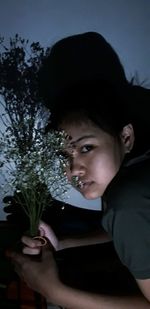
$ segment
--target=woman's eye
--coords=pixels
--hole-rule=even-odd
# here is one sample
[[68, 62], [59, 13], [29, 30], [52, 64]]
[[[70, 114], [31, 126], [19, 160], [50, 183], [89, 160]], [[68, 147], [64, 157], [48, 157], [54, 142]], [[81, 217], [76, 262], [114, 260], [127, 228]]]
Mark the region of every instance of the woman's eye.
[[93, 146], [91, 145], [84, 145], [81, 149], [81, 153], [86, 153], [92, 150], [93, 150]]

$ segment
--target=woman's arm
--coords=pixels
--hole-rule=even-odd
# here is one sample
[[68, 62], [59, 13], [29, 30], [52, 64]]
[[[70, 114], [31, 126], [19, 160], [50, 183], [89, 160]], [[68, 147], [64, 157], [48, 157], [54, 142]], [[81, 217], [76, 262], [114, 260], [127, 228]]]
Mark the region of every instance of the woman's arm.
[[147, 301], [143, 296], [144, 295], [136, 296], [115, 296], [99, 295], [86, 292], [78, 290], [62, 285], [57, 291], [57, 295], [50, 292], [50, 299], [48, 294], [47, 296], [47, 300], [49, 300], [54, 304], [56, 304], [69, 309], [101, 309], [99, 308], [106, 309], [132, 309], [135, 307], [138, 309], [146, 309], [150, 308], [150, 302]]
[[104, 231], [99, 229], [99, 230], [92, 232], [80, 235], [80, 236], [68, 238], [60, 239], [59, 244], [59, 250], [68, 248], [72, 247], [85, 246], [89, 245], [100, 244], [105, 243], [111, 241], [111, 239], [109, 235]]
[[[60, 239], [57, 238], [54, 232], [51, 227], [42, 221], [41, 221], [39, 226], [40, 234], [48, 238], [50, 242], [57, 251], [60, 250], [72, 247], [84, 246], [88, 245], [104, 243], [110, 241], [112, 240], [104, 230], [100, 229], [96, 231], [80, 235], [81, 236], [67, 238], [67, 237]], [[26, 238], [28, 237], [23, 237], [23, 241], [27, 246], [31, 247], [30, 239]]]
[[142, 294], [137, 296], [125, 296], [112, 296], [92, 294], [92, 293], [81, 291], [67, 286], [60, 281], [56, 264], [51, 251], [48, 247], [42, 249], [42, 258], [40, 262], [35, 261], [28, 256], [16, 253], [12, 253], [11, 257], [15, 265], [15, 268], [20, 277], [26, 282], [29, 287], [41, 294], [50, 302], [56, 305], [59, 305], [68, 309], [110, 309], [133, 309], [135, 305], [137, 309], [146, 309], [150, 308], [150, 304]]

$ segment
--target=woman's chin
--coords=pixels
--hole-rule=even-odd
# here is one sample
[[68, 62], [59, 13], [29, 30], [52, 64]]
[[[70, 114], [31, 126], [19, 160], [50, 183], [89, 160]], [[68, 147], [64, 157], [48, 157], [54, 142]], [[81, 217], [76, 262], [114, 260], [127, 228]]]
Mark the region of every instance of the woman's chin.
[[100, 198], [100, 194], [95, 192], [81, 192], [81, 193], [85, 199], [89, 200], [93, 200], [99, 198]]
[[102, 186], [100, 186], [94, 182], [90, 182], [92, 183], [87, 183], [80, 188], [78, 188], [78, 190], [82, 195], [85, 199], [90, 200], [92, 200], [97, 199], [101, 197], [104, 191]]

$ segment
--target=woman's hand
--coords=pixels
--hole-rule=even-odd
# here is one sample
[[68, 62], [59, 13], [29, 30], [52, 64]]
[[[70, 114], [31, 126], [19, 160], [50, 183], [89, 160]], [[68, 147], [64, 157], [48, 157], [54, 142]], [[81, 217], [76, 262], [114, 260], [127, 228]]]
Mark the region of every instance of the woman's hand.
[[[50, 226], [45, 223], [41, 221], [39, 225], [40, 236], [41, 236], [47, 239], [48, 243], [47, 245], [43, 246], [42, 241], [26, 236], [22, 236], [22, 240], [24, 247], [22, 251], [24, 253], [11, 252], [9, 256], [12, 260], [15, 267], [15, 270], [21, 278], [21, 279], [25, 281], [29, 287], [38, 292], [50, 300], [51, 300], [51, 295], [55, 295], [55, 293], [61, 283], [58, 276], [58, 272], [56, 264], [52, 253], [54, 249], [57, 250], [59, 241]], [[34, 259], [33, 255], [38, 255], [40, 252], [40, 260]]]
[[[27, 236], [23, 236], [21, 240], [22, 240], [23, 244], [25, 245], [23, 249], [23, 253], [25, 254], [36, 255], [40, 253], [42, 246], [42, 242], [39, 240], [32, 238], [31, 238]], [[56, 251], [59, 249], [59, 241], [51, 227], [42, 221], [41, 220], [39, 226], [40, 236], [47, 238], [52, 246]]]
[[51, 248], [49, 244], [44, 247], [42, 247], [42, 252], [41, 256], [40, 261], [36, 260], [31, 256], [27, 256], [23, 254], [19, 254], [15, 252], [11, 252], [11, 258], [15, 268], [16, 273], [17, 272], [21, 279], [25, 281], [30, 288], [38, 292], [48, 299], [49, 301], [53, 301], [53, 297], [59, 289], [59, 284], [61, 287], [61, 283], [58, 276], [58, 272]]

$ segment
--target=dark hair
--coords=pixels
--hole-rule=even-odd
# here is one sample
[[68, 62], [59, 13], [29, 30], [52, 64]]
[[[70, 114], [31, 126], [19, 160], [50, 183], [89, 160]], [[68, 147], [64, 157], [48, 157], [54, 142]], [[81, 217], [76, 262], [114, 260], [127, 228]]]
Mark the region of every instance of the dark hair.
[[45, 105], [52, 111], [51, 122], [51, 126], [56, 125], [63, 114], [68, 110], [78, 109], [82, 107], [82, 111], [95, 123], [111, 134], [116, 135], [120, 131], [124, 124], [131, 122], [134, 126], [136, 141], [135, 145], [136, 152], [141, 152], [146, 149], [150, 148], [150, 124], [149, 117], [150, 95], [150, 90], [143, 87], [133, 85], [127, 81], [123, 67], [117, 54], [112, 47], [104, 38], [101, 34], [94, 32], [87, 32], [67, 37], [55, 43], [51, 49], [50, 53], [45, 60], [39, 72], [39, 87], [40, 93]]
[[49, 128], [58, 129], [61, 125], [61, 121], [71, 118], [71, 121], [83, 121], [88, 119], [103, 130], [111, 135], [116, 136], [120, 133], [124, 125], [128, 124], [130, 121], [130, 117], [127, 108], [126, 109], [125, 89], [121, 91], [108, 82], [103, 80], [93, 80], [79, 83], [65, 90], [66, 91], [55, 99], [53, 107], [51, 109], [51, 114]]
[[97, 79], [106, 80], [118, 85], [126, 85], [128, 82], [125, 75], [124, 69], [117, 54], [110, 44], [108, 43], [102, 35], [96, 32], [86, 32], [84, 33], [76, 34], [62, 39], [56, 42], [52, 47], [49, 55], [45, 59], [43, 64], [39, 72], [39, 87], [41, 96], [44, 100], [44, 104], [49, 108], [51, 108], [53, 101], [56, 97], [61, 95], [67, 88], [81, 82], [93, 80]]
[[69, 121], [69, 116], [72, 122], [87, 121], [87, 118], [103, 130], [113, 136], [119, 137], [120, 134], [124, 126], [130, 123], [133, 125], [135, 136], [135, 141], [131, 156], [139, 155], [150, 148], [150, 134], [149, 113], [145, 113], [149, 111], [150, 90], [137, 86], [128, 85], [118, 88], [104, 80], [102, 80], [84, 82], [75, 85], [67, 89], [59, 96], [55, 100], [51, 112], [50, 121], [46, 129], [46, 131], [50, 129], [57, 129], [61, 127], [61, 122], [65, 120]]

